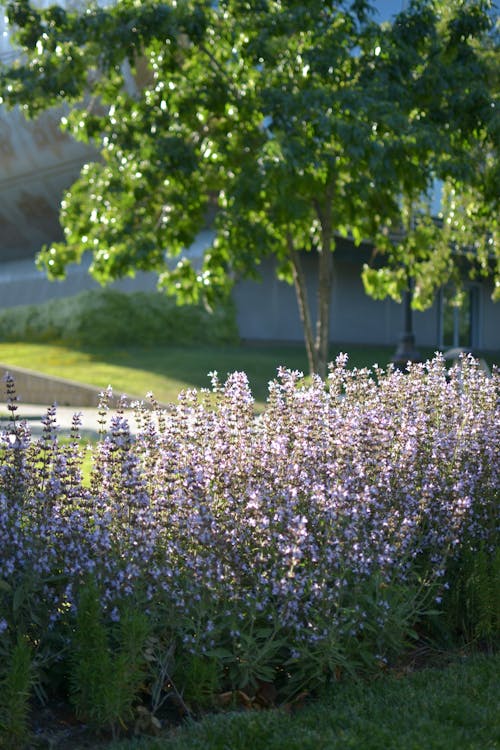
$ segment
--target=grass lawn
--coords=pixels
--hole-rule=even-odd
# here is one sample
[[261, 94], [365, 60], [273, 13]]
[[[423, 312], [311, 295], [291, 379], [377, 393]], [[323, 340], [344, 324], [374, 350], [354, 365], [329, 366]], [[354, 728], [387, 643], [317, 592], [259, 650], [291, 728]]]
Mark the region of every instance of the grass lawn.
[[404, 675], [390, 674], [370, 683], [339, 683], [322, 696], [292, 715], [279, 711], [245, 712], [213, 715], [174, 732], [167, 738], [120, 741], [109, 746], [109, 750], [419, 750], [493, 750], [500, 747], [500, 655], [488, 656], [477, 655], [456, 662], [445, 668], [430, 668]]
[[[276, 368], [281, 365], [307, 372], [307, 360], [303, 346], [244, 345], [237, 347], [226, 346], [135, 348], [130, 347], [81, 349], [61, 345], [17, 343], [0, 343], [0, 362], [13, 366], [22, 367], [104, 388], [111, 384], [116, 392], [123, 392], [142, 398], [150, 390], [161, 403], [174, 402], [182, 389], [209, 387], [208, 371], [217, 370], [221, 379], [232, 371], [245, 371], [248, 376], [256, 401], [263, 403], [266, 399], [268, 382], [276, 375]], [[331, 355], [332, 361], [340, 351], [348, 351], [350, 367], [370, 366], [375, 362], [384, 367], [394, 353], [393, 347], [351, 347], [332, 348]], [[430, 350], [424, 356], [433, 356]]]

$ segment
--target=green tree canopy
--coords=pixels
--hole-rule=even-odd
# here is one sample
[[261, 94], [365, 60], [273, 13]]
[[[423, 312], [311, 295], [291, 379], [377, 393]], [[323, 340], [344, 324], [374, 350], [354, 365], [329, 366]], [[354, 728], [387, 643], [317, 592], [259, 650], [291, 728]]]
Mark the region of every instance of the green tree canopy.
[[[383, 259], [373, 266], [364, 268], [363, 277], [367, 291], [380, 299], [389, 294], [398, 301], [412, 278], [415, 282], [413, 300], [415, 308], [424, 309], [431, 304], [438, 288], [448, 281], [453, 281], [459, 298], [465, 274], [491, 276], [495, 281], [493, 299], [500, 299], [500, 250], [498, 240], [499, 193], [498, 148], [500, 123], [498, 109], [498, 41], [492, 22], [491, 3], [459, 3], [412, 3], [408, 12], [400, 15], [385, 33], [381, 61], [372, 75], [379, 85], [378, 99], [382, 103], [380, 120], [387, 109], [383, 94], [389, 95], [394, 103], [389, 122], [383, 121], [384, 136], [395, 158], [390, 161], [403, 171], [394, 176], [400, 190], [400, 212], [395, 221], [380, 226], [374, 244]], [[437, 179], [441, 187], [441, 204], [439, 214], [433, 213], [429, 193], [432, 183]], [[401, 78], [401, 70], [412, 70], [411, 79]]]
[[[323, 374], [326, 368], [335, 237], [374, 238], [383, 267], [365, 268], [365, 284], [373, 296], [399, 295], [411, 276], [416, 279], [416, 303], [428, 305], [435, 288], [454, 275], [457, 265], [453, 247], [466, 247], [475, 267], [491, 273], [492, 246], [464, 244], [460, 210], [467, 219], [468, 238], [475, 224], [491, 229], [496, 197], [492, 188], [498, 129], [494, 107], [491, 56], [482, 53], [492, 34], [490, 2], [416, 0], [389, 24], [377, 24], [371, 3], [363, 1], [198, 0], [120, 0], [105, 7], [85, 3], [79, 11], [54, 6], [39, 11], [27, 0], [3, 3], [24, 56], [0, 75], [6, 104], [22, 106], [28, 116], [64, 102], [72, 106], [61, 123], [78, 139], [94, 143], [101, 157], [86, 167], [63, 200], [61, 215], [66, 241], [42, 250], [38, 260], [52, 278], [62, 277], [69, 262], [79, 262], [86, 250], [94, 254], [90, 273], [102, 283], [141, 270], [156, 270], [160, 286], [184, 301], [202, 298], [211, 306], [239, 276], [255, 276], [264, 256], [275, 257], [279, 276], [295, 284], [311, 370]], [[421, 206], [436, 177], [445, 181], [449, 207], [443, 231]], [[183, 253], [210, 219], [216, 235], [198, 268]], [[317, 254], [318, 284], [316, 300], [309, 300], [301, 260], [304, 251]]]

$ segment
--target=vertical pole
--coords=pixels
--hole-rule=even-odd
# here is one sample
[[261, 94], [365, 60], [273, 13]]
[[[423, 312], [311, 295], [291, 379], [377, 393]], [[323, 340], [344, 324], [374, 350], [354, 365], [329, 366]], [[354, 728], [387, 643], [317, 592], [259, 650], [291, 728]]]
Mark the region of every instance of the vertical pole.
[[409, 278], [408, 282], [408, 286], [403, 296], [404, 329], [399, 341], [396, 351], [391, 360], [398, 369], [405, 369], [409, 362], [417, 362], [421, 360], [420, 354], [415, 348], [415, 336], [413, 330], [412, 299], [413, 295], [413, 279]]

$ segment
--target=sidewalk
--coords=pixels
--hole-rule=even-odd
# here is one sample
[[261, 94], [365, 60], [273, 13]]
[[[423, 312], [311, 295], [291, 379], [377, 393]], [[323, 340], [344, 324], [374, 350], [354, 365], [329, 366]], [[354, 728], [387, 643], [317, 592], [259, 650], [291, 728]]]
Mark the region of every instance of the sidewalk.
[[[98, 410], [94, 407], [56, 406], [56, 421], [61, 435], [69, 435], [71, 429], [73, 414], [80, 413], [82, 418], [80, 431], [81, 437], [97, 438], [99, 433]], [[40, 437], [43, 428], [42, 421], [47, 412], [47, 406], [19, 402], [16, 416], [20, 421], [25, 420], [29, 425], [33, 437]], [[10, 420], [10, 415], [5, 405], [0, 405], [0, 431], [6, 430]], [[138, 428], [134, 418], [133, 409], [126, 412], [132, 434], [136, 434]], [[108, 426], [111, 417], [116, 411], [111, 407], [108, 413]]]

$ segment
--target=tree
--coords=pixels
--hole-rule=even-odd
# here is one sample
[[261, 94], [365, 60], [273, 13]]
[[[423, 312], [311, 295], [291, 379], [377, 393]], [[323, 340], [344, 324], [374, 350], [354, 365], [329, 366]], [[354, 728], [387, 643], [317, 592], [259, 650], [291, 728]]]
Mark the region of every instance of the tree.
[[[486, 2], [451, 2], [452, 10], [442, 19], [431, 0], [415, 2], [388, 27], [375, 23], [369, 1], [228, 0], [163, 2], [122, 0], [105, 8], [87, 5], [79, 12], [56, 7], [36, 11], [27, 0], [4, 3], [26, 57], [1, 75], [8, 105], [21, 104], [29, 116], [65, 101], [73, 108], [61, 123], [79, 139], [92, 141], [101, 152], [100, 160], [86, 166], [63, 201], [61, 215], [66, 241], [42, 250], [38, 261], [53, 278], [61, 277], [70, 262], [78, 262], [86, 250], [93, 252], [92, 275], [102, 282], [142, 270], [158, 271], [160, 286], [187, 302], [202, 297], [211, 306], [238, 276], [256, 276], [262, 258], [273, 255], [279, 276], [295, 284], [310, 369], [324, 375], [327, 362], [335, 237], [350, 236], [357, 245], [364, 238], [375, 238], [384, 253], [388, 272], [366, 269], [366, 281], [373, 294], [400, 292], [402, 275], [415, 274], [423, 248], [413, 241], [417, 225], [408, 222], [405, 243], [394, 245], [392, 227], [400, 228], [403, 216], [429, 188], [435, 176], [453, 178], [460, 162], [459, 187], [474, 185], [475, 165], [468, 153], [471, 143], [479, 149], [484, 133], [492, 130], [484, 101], [491, 100], [487, 71], [474, 46], [491, 28]], [[206, 223], [211, 214], [217, 236], [196, 270], [183, 255], [175, 265], [165, 259], [179, 256]], [[302, 264], [302, 253], [313, 252], [318, 258], [317, 300], [309, 300]], [[469, 97], [454, 103], [453, 75], [463, 84], [481, 86], [481, 112]], [[430, 260], [433, 284], [440, 283], [454, 266]]]
[[[384, 122], [385, 138], [397, 143], [396, 152], [404, 144], [394, 161], [403, 170], [399, 178], [401, 211], [397, 225], [381, 227], [375, 238], [375, 248], [385, 258], [383, 267], [364, 267], [363, 278], [367, 291], [377, 299], [389, 295], [398, 300], [413, 280], [413, 306], [423, 310], [431, 304], [438, 288], [447, 281], [453, 282], [460, 300], [465, 275], [491, 276], [496, 280], [492, 298], [500, 299], [500, 251], [498, 239], [499, 196], [498, 151], [499, 124], [498, 109], [498, 44], [492, 29], [490, 3], [442, 3], [440, 15], [430, 8], [415, 15], [411, 6], [409, 12], [401, 14], [384, 36], [382, 60], [373, 78], [378, 77], [379, 99], [389, 92], [404, 124], [393, 134], [389, 123]], [[435, 179], [441, 181], [441, 205], [439, 215], [433, 215], [427, 194]], [[399, 74], [402, 67], [413, 70], [413, 89], [408, 91]]]

